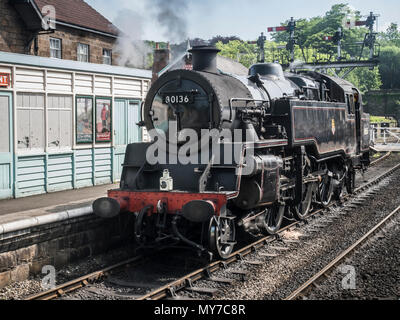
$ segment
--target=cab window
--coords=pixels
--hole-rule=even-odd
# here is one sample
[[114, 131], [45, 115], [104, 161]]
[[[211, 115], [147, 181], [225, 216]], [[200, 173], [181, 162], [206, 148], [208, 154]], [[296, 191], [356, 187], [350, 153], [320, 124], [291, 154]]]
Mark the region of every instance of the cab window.
[[348, 112], [350, 114], [355, 114], [355, 106], [354, 97], [353, 95], [349, 95], [347, 94], [346, 96]]

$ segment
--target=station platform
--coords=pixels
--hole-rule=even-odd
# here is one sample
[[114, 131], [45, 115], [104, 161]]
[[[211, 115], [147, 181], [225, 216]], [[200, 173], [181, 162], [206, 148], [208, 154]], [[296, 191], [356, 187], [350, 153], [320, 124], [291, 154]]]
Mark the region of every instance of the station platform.
[[78, 208], [87, 207], [91, 205], [94, 200], [102, 196], [106, 196], [109, 189], [115, 189], [120, 186], [117, 184], [108, 184], [91, 187], [57, 192], [38, 195], [15, 199], [0, 200], [0, 226], [3, 224], [39, 216], [62, 212]]
[[372, 147], [370, 148], [376, 152], [400, 152], [400, 143], [396, 143], [398, 144], [376, 144]]

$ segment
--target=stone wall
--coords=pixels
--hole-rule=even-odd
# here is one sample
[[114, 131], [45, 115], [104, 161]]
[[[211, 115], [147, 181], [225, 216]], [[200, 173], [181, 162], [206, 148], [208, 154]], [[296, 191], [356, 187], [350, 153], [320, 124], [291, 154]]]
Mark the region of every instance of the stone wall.
[[25, 25], [17, 12], [8, 0], [0, 0], [0, 51], [10, 52], [24, 54], [28, 53], [27, 49], [30, 38], [32, 34], [25, 29]]
[[[50, 57], [50, 38], [57, 38], [62, 40], [62, 59], [72, 60], [77, 61], [77, 51], [78, 43], [86, 44], [89, 45], [89, 53], [90, 55], [89, 62], [101, 64], [103, 63], [103, 49], [113, 50], [116, 39], [99, 35], [92, 33], [69, 28], [67, 27], [57, 26], [57, 30], [51, 34], [38, 35], [38, 48], [39, 46], [38, 56]], [[117, 66], [117, 57], [115, 51], [112, 54], [112, 64]]]
[[366, 93], [363, 97], [365, 111], [375, 116], [391, 116], [396, 118], [400, 123], [400, 90], [380, 90], [376, 91], [371, 91]]
[[[90, 46], [90, 58], [89, 62], [103, 64], [103, 49], [113, 50], [116, 40], [115, 38], [108, 37], [89, 32], [57, 25], [57, 29], [54, 33], [38, 35], [38, 51], [37, 55], [44, 57], [50, 57], [50, 37], [58, 38], [62, 40], [62, 59], [72, 60], [77, 61], [77, 47], [79, 42]], [[33, 37], [33, 33], [27, 30], [25, 24], [14, 7], [10, 4], [8, 0], [0, 0], [0, 51], [24, 54], [35, 54], [34, 49], [34, 43], [30, 41]], [[112, 64], [117, 66], [118, 55], [114, 51], [112, 54]]]
[[112, 219], [101, 219], [92, 215], [64, 221], [57, 223], [40, 226], [29, 229], [2, 235], [0, 239], [0, 288], [4, 287], [14, 282], [23, 281], [32, 275], [41, 274], [42, 267], [46, 265], [52, 265], [57, 269], [77, 260], [102, 253], [110, 249], [118, 247], [129, 243], [133, 243], [133, 231], [134, 215], [126, 213]]

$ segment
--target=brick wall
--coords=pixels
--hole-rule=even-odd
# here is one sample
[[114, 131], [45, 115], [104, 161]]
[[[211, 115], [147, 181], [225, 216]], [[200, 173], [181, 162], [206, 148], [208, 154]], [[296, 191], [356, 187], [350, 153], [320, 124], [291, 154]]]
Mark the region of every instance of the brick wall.
[[31, 32], [27, 31], [24, 23], [17, 12], [8, 0], [0, 0], [0, 51], [19, 53], [23, 54], [28, 52], [26, 50], [31, 34]]

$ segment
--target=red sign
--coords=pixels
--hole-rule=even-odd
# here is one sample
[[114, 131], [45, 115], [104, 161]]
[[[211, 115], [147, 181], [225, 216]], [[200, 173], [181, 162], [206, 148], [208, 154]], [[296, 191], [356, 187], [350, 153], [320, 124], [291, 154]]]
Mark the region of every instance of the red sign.
[[8, 87], [10, 84], [10, 74], [0, 73], [0, 87]]
[[270, 27], [266, 30], [269, 32], [277, 32], [286, 31], [287, 29], [287, 27], [286, 26], [282, 26], [280, 27]]
[[363, 26], [367, 24], [367, 21], [356, 21], [355, 24], [357, 26]]

